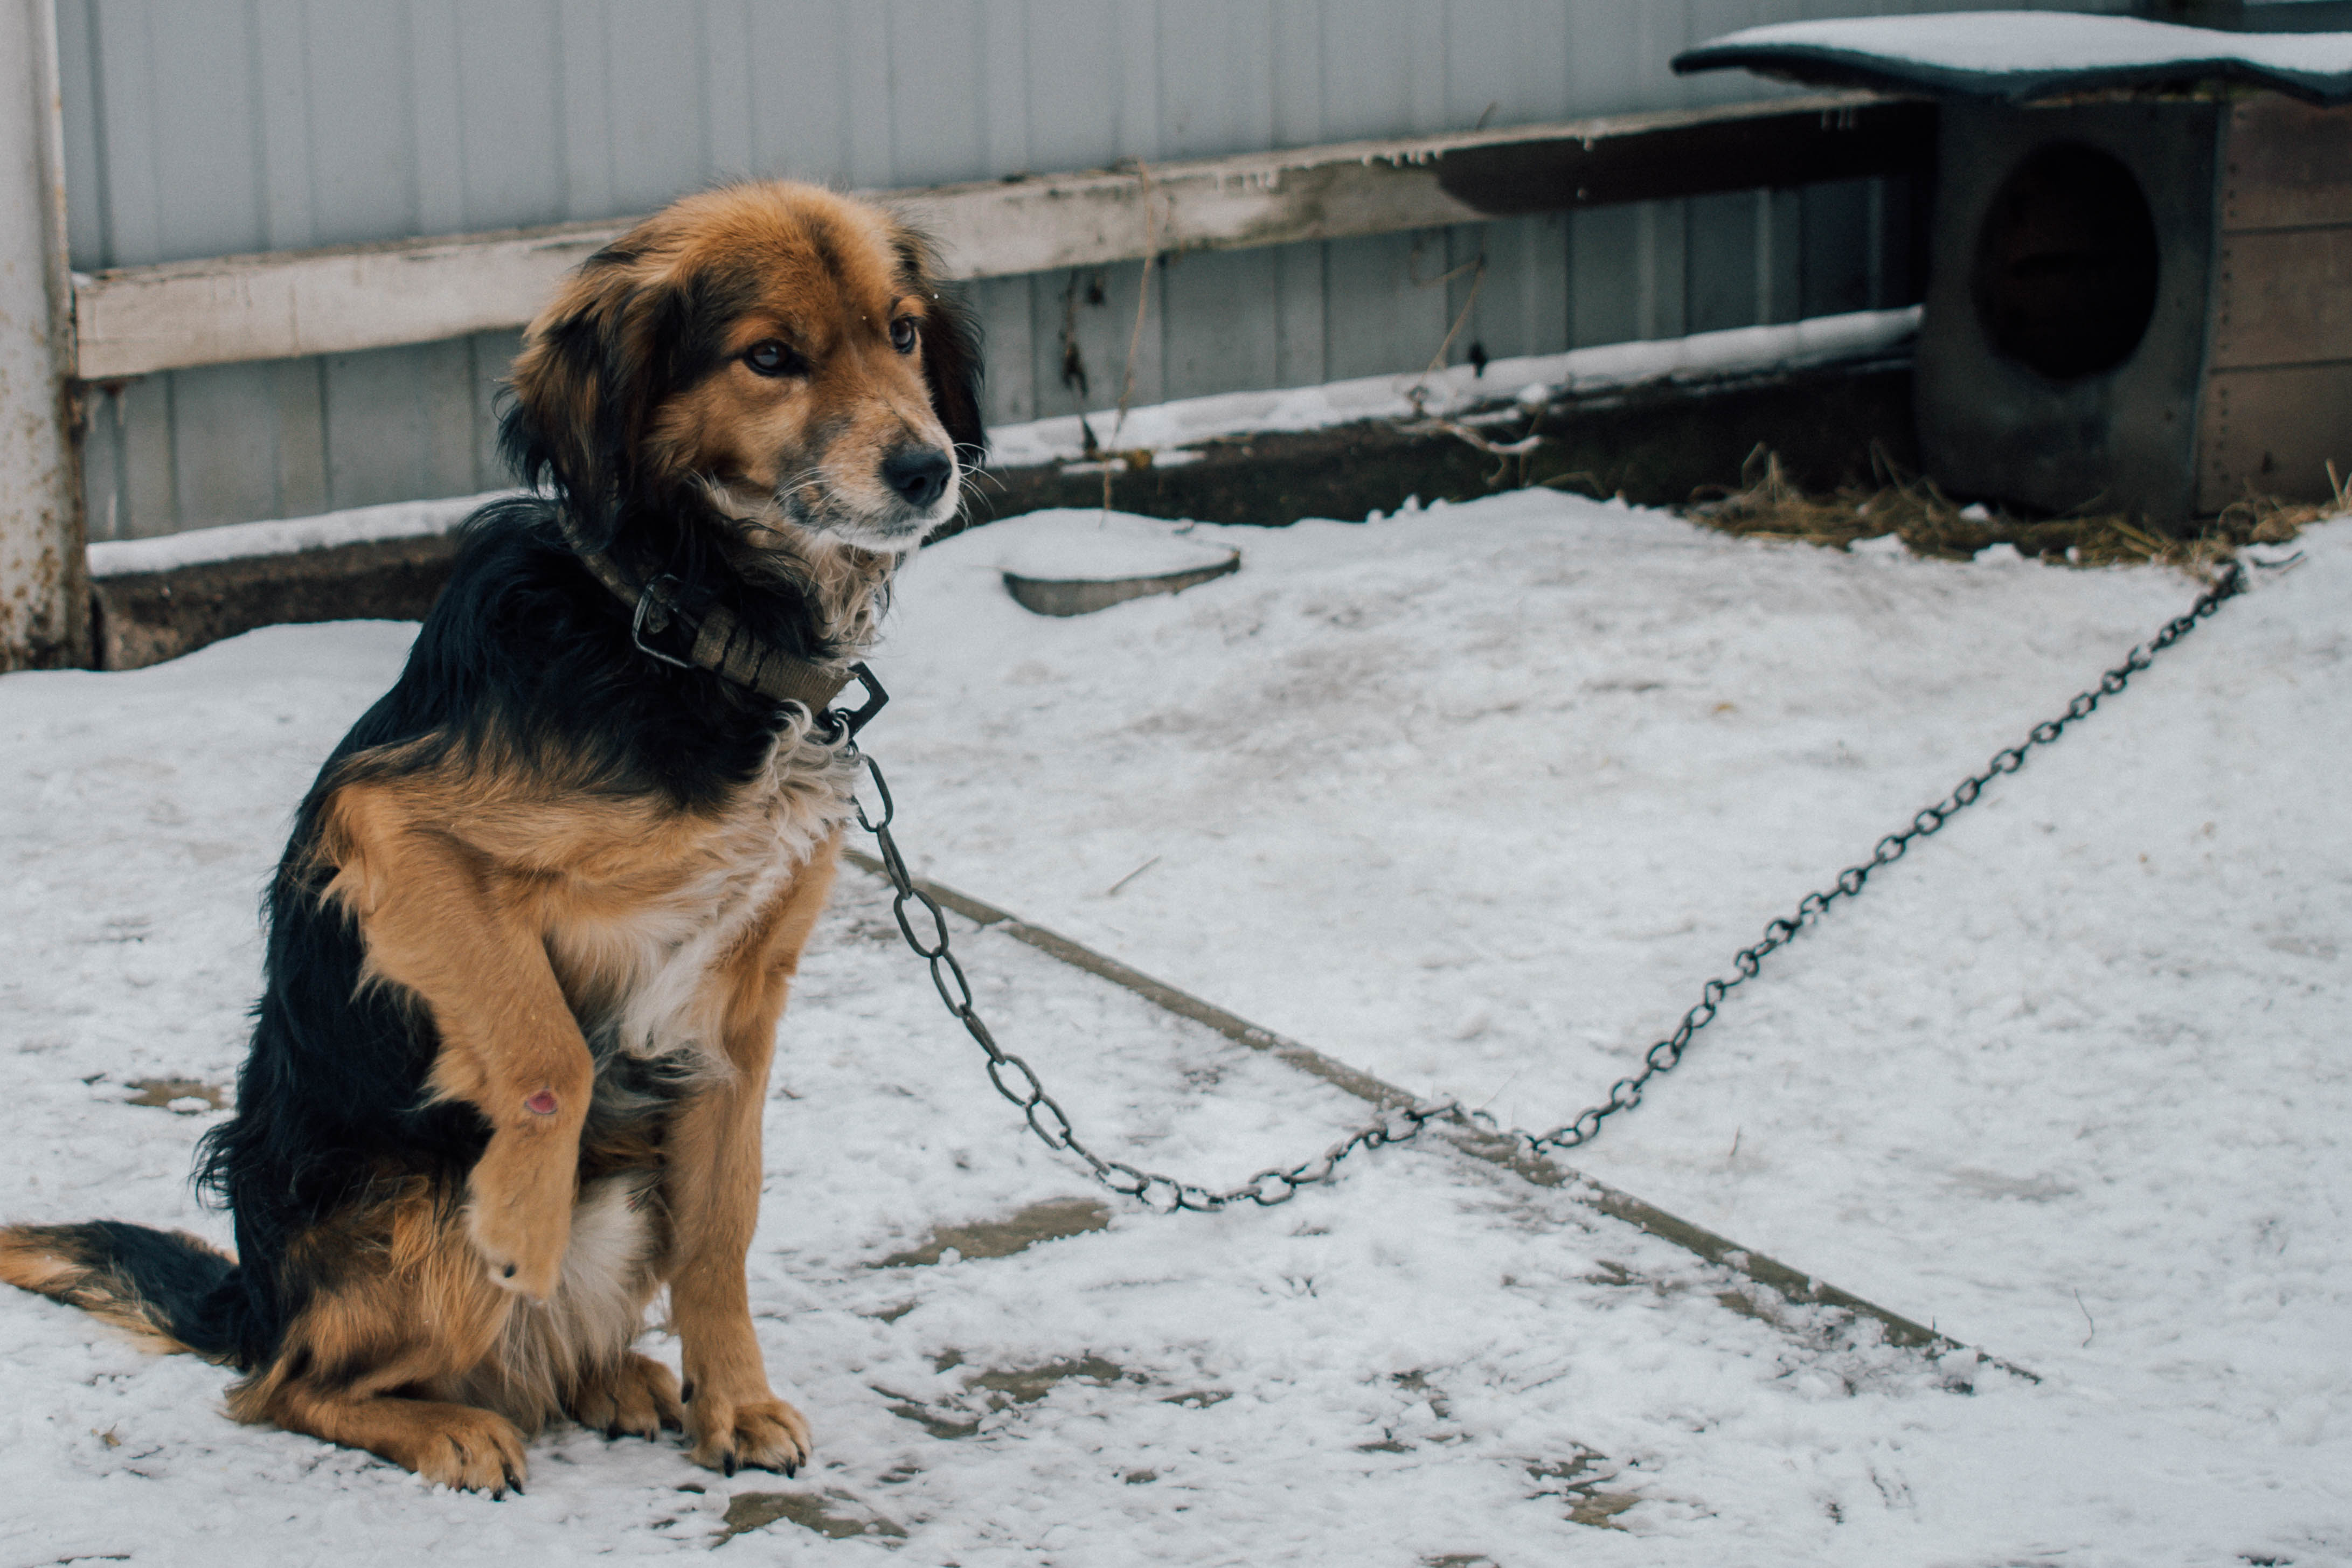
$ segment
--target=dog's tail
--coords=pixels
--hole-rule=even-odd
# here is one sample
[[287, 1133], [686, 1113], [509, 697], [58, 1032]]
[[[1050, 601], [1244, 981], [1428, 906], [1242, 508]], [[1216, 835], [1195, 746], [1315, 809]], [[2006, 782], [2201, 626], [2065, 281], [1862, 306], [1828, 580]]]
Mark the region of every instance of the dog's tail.
[[0, 1280], [85, 1310], [162, 1351], [188, 1352], [215, 1362], [233, 1362], [238, 1353], [243, 1294], [236, 1286], [236, 1259], [191, 1234], [101, 1220], [78, 1225], [0, 1226]]

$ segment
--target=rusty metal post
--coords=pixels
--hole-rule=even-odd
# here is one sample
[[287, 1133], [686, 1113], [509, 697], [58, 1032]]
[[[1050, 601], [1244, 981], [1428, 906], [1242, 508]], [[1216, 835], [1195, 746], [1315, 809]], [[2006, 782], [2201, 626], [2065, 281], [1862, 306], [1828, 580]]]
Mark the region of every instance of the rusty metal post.
[[74, 384], [71, 278], [68, 261], [59, 70], [53, 0], [0, 0], [0, 670], [88, 665], [90, 655], [89, 600]]

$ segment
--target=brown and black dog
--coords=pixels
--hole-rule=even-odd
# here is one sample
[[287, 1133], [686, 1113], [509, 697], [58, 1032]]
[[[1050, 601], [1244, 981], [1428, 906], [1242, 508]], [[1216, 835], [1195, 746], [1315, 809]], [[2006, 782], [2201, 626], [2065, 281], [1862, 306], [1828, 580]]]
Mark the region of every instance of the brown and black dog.
[[[200, 1178], [234, 1213], [236, 1260], [188, 1236], [107, 1221], [0, 1230], [0, 1278], [241, 1370], [230, 1413], [373, 1452], [444, 1484], [500, 1492], [524, 1479], [526, 1436], [563, 1415], [614, 1436], [682, 1426], [698, 1464], [794, 1470], [811, 1450], [807, 1422], [771, 1390], [750, 1317], [744, 1266], [762, 1182], [761, 1117], [776, 1029], [800, 953], [828, 893], [856, 766], [838, 723], [698, 658], [693, 629], [714, 625], [830, 690], [873, 636], [896, 564], [956, 510], [967, 466], [980, 455], [974, 344], [920, 241], [884, 213], [810, 186], [762, 183], [693, 195], [633, 229], [580, 267], [528, 332], [501, 439], [534, 495], [480, 512], [399, 680], [341, 742], [306, 798], [268, 896], [266, 984], [233, 1118], [208, 1138]], [[686, 1381], [631, 1349], [665, 1287]]]

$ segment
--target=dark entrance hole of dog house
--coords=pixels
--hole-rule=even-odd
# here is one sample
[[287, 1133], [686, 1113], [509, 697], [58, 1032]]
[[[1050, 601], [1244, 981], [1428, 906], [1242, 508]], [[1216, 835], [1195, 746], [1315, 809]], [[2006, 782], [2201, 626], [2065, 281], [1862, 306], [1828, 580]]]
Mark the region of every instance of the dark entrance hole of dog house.
[[2158, 283], [2158, 247], [2149, 204], [2132, 173], [2116, 157], [2082, 142], [2061, 142], [2038, 148], [2012, 171], [1990, 205], [1979, 235], [1971, 288], [1987, 338], [2000, 353], [2054, 381], [2073, 380], [2115, 368], [2136, 350], [2154, 316]]

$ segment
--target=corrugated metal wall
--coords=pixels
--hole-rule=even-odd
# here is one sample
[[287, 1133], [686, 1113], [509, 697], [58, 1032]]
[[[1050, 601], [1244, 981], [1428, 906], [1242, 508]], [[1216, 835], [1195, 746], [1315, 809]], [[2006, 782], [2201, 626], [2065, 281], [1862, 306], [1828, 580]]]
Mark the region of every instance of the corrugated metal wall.
[[[1960, 8], [1911, 0], [59, 0], [73, 258], [79, 269], [627, 215], [730, 175], [792, 175], [855, 187], [890, 187], [1511, 123], [1759, 96], [1769, 89], [1740, 75], [1675, 79], [1666, 63], [1685, 45], [1759, 22], [1849, 13]], [[1395, 372], [1427, 363], [1466, 302], [1477, 257], [1487, 271], [1450, 357], [1528, 353], [1907, 301], [1919, 291], [1906, 265], [1906, 191], [1859, 183], [1612, 208], [1354, 241], [1180, 258], [1159, 273], [1133, 374], [1135, 402]], [[517, 334], [487, 333], [431, 345], [158, 374], [96, 398], [88, 456], [90, 537], [103, 539], [491, 488], [505, 481], [488, 445], [490, 403]], [[1134, 319], [1139, 265], [973, 284], [989, 338], [989, 414], [1002, 424], [1117, 401]]]

